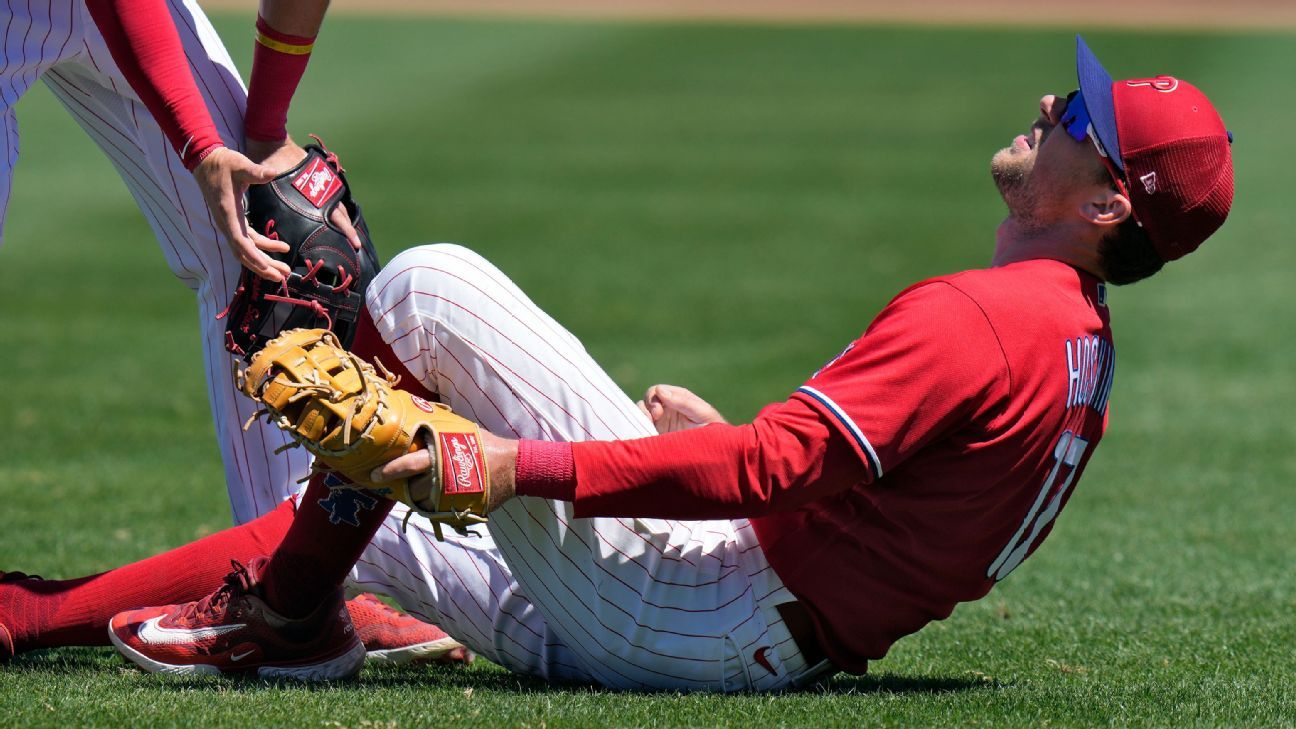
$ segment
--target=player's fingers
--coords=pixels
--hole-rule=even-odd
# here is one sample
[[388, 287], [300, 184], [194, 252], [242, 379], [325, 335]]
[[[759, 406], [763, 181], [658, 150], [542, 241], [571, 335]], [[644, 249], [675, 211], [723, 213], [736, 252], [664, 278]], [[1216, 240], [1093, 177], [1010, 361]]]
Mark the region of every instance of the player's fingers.
[[249, 238], [234, 247], [241, 264], [257, 275], [268, 280], [276, 282], [282, 281], [289, 271], [285, 265], [268, 257], [253, 244]]
[[656, 395], [662, 402], [672, 406], [690, 403], [698, 399], [691, 391], [683, 387], [667, 385], [660, 385], [656, 387]]
[[283, 280], [288, 271], [286, 265], [280, 264], [282, 269], [274, 264], [280, 263], [271, 259], [257, 248], [250, 238], [238, 238], [231, 240], [232, 247], [242, 265], [261, 277], [276, 282]]
[[422, 449], [397, 458], [373, 470], [370, 475], [370, 482], [379, 483], [407, 478], [428, 472], [432, 466], [432, 456], [428, 450]]
[[227, 198], [218, 207], [218, 221], [227, 239], [232, 250], [242, 265], [263, 278], [273, 281], [281, 281], [287, 272], [287, 266], [282, 273], [267, 255], [259, 250], [247, 231], [246, 222], [241, 216], [237, 205]]
[[345, 235], [355, 250], [360, 250], [362, 247], [362, 242], [344, 206], [340, 204], [335, 206], [330, 217], [331, 222]]
[[636, 404], [640, 411], [651, 420], [652, 419], [652, 415], [648, 408], [643, 400], [639, 400]]
[[[282, 253], [288, 252], [290, 248], [289, 244], [281, 240], [272, 239], [260, 234], [254, 230], [250, 230], [249, 235], [256, 247], [263, 251]], [[284, 263], [284, 269], [289, 268]]]

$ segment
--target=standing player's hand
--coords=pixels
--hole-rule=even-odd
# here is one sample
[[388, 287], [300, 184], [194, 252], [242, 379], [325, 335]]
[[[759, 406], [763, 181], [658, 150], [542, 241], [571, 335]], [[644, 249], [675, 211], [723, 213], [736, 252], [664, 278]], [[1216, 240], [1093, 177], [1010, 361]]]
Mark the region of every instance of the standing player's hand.
[[725, 419], [714, 407], [686, 388], [667, 385], [654, 385], [648, 389], [643, 400], [636, 404], [653, 422], [659, 434], [677, 431], [714, 423], [727, 423]]
[[242, 265], [264, 278], [274, 281], [282, 281], [290, 271], [287, 264], [270, 258], [263, 251], [287, 252], [288, 244], [264, 237], [249, 227], [245, 215], [243, 197], [249, 185], [269, 182], [277, 175], [271, 168], [257, 164], [238, 152], [224, 146], [214, 150], [194, 168], [193, 174], [218, 227]]
[[[245, 143], [250, 158], [274, 170], [276, 175], [291, 169], [300, 163], [307, 156], [304, 149], [289, 138], [278, 142], [267, 142], [249, 139]], [[330, 222], [344, 234], [354, 249], [358, 251], [362, 248], [362, 242], [352, 223], [344, 206], [337, 205], [330, 216]]]

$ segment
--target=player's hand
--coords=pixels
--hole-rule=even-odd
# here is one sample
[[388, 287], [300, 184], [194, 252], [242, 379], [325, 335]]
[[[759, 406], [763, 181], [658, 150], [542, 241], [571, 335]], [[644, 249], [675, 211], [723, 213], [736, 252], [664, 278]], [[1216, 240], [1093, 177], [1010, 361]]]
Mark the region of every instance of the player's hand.
[[[299, 164], [307, 156], [304, 149], [289, 138], [278, 142], [267, 142], [248, 139], [245, 145], [250, 158], [274, 170], [277, 176]], [[339, 204], [334, 209], [329, 219], [334, 226], [343, 233], [356, 251], [360, 250], [362, 246], [361, 240], [352, 223], [344, 206]]]
[[261, 277], [274, 281], [282, 281], [290, 271], [287, 264], [270, 258], [263, 251], [285, 252], [290, 248], [285, 243], [266, 238], [250, 228], [245, 217], [243, 197], [249, 185], [267, 183], [276, 176], [275, 171], [267, 166], [257, 164], [238, 152], [225, 147], [219, 147], [213, 151], [194, 168], [193, 174], [218, 227], [241, 264]]
[[648, 389], [643, 399], [637, 403], [638, 407], [652, 420], [659, 434], [682, 430], [714, 423], [727, 423], [725, 419], [714, 407], [686, 388], [668, 385], [654, 385]]
[[[496, 436], [483, 428], [480, 432], [491, 484], [488, 507], [491, 511], [515, 495], [515, 479], [518, 441]], [[370, 475], [370, 481], [376, 484], [414, 478], [425, 478], [435, 462], [427, 449], [420, 449], [397, 458], [373, 470]]]

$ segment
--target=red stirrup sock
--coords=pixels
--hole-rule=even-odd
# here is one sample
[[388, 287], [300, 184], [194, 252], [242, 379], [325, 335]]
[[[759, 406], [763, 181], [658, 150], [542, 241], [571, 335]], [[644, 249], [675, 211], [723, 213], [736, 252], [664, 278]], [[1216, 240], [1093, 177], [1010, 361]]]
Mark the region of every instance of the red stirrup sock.
[[[311, 612], [335, 589], [342, 583], [394, 505], [392, 501], [366, 491], [343, 489], [331, 490], [325, 485], [326, 477], [316, 474], [302, 498], [299, 510], [280, 547], [271, 557], [262, 578], [266, 599], [272, 608], [288, 617], [302, 616]], [[404, 367], [378, 333], [367, 311], [362, 314], [351, 350], [360, 358], [371, 361], [376, 357], [392, 372], [401, 376], [399, 387], [429, 399], [435, 399]]]
[[244, 126], [245, 137], [262, 141], [280, 141], [289, 137], [286, 126], [288, 111], [292, 98], [308, 64], [316, 37], [294, 36], [275, 30], [259, 15], [255, 26], [257, 31]]
[[261, 578], [265, 599], [274, 610], [288, 618], [301, 617], [312, 612], [342, 583], [394, 505], [392, 501], [366, 491], [341, 488], [334, 490], [325, 485], [326, 475], [315, 474], [301, 500], [301, 504], [280, 546], [271, 556]]
[[294, 506], [291, 499], [265, 515], [243, 525], [227, 529], [178, 548], [103, 573], [69, 580], [24, 580], [0, 584], [0, 621], [12, 632], [17, 650], [66, 646], [108, 645], [107, 626], [112, 616], [124, 610], [198, 600], [215, 590], [231, 568], [231, 560], [242, 562], [272, 552], [281, 541], [292, 520]]

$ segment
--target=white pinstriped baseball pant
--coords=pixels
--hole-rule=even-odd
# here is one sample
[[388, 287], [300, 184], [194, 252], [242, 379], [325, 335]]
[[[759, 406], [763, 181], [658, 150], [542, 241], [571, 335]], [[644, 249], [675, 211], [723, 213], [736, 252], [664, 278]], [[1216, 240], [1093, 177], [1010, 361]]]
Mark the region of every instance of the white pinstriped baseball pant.
[[[81, 0], [0, 0], [0, 29], [4, 60], [0, 67], [0, 138], [5, 146], [0, 154], [0, 234], [9, 201], [13, 170], [19, 156], [19, 127], [13, 106], [40, 78], [112, 162], [145, 216], [173, 273], [197, 295], [206, 377], [234, 520], [241, 524], [273, 509], [296, 490], [296, 481], [309, 470], [310, 456], [302, 449], [273, 454], [288, 439], [279, 429], [261, 422], [245, 433], [241, 427], [256, 405], [236, 391], [231, 374], [232, 360], [224, 349], [224, 323], [215, 317], [227, 304], [242, 270], [217, 230], [193, 177], [184, 169], [159, 127], [121, 74]], [[167, 0], [198, 87], [224, 142], [232, 148], [241, 148], [246, 91], [222, 43], [195, 0]], [[71, 245], [94, 245], [99, 241], [83, 241]]]
[[[774, 607], [794, 599], [769, 566], [747, 520], [693, 522], [652, 519], [573, 519], [570, 503], [516, 497], [492, 515], [488, 534], [465, 538], [447, 530], [447, 541], [436, 542], [426, 521], [415, 517], [404, 534], [398, 524], [407, 511], [398, 504], [351, 575], [355, 585], [393, 595], [407, 611], [436, 623], [483, 656], [510, 669], [550, 679], [585, 681], [627, 689], [766, 690], [788, 687], [819, 675], [825, 666], [807, 666]], [[367, 305], [381, 335], [413, 375], [460, 413], [502, 436], [563, 441], [644, 437], [654, 432], [651, 424], [587, 354], [578, 340], [539, 309], [499, 270], [466, 248], [444, 244], [410, 249], [391, 261], [368, 290]]]

